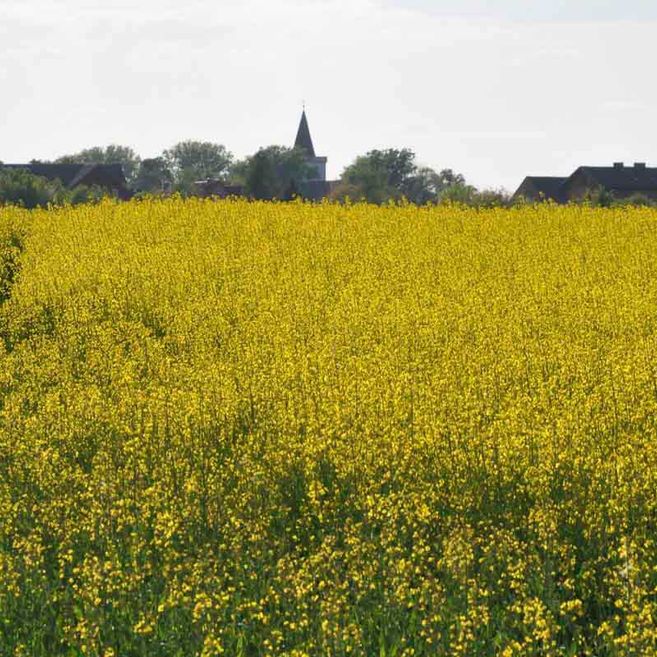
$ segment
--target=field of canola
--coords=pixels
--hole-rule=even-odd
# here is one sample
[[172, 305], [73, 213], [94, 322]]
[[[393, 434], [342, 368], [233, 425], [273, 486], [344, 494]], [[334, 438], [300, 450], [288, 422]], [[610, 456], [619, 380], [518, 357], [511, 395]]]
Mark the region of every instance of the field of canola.
[[645, 209], [537, 208], [479, 211], [456, 207], [421, 208], [187, 201], [173, 199], [31, 212], [0, 209], [0, 655], [4, 657], [370, 656], [647, 657], [657, 654], [657, 211]]

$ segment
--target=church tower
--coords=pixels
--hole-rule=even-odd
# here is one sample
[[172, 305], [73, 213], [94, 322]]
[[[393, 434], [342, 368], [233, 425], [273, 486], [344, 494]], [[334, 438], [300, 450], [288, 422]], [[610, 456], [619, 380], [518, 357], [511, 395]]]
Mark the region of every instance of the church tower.
[[301, 118], [296, 137], [294, 147], [303, 150], [306, 155], [306, 162], [312, 170], [308, 181], [326, 181], [326, 167], [327, 157], [316, 156], [309, 129], [306, 113], [304, 108]]

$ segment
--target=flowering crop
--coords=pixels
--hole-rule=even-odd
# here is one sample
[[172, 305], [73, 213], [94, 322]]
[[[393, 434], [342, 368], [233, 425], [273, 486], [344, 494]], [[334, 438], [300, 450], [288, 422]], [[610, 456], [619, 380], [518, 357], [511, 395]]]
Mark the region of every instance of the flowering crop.
[[480, 211], [458, 207], [280, 204], [172, 199], [38, 211], [0, 210], [0, 656], [15, 657], [348, 656], [655, 656], [657, 649], [657, 211], [550, 206]]

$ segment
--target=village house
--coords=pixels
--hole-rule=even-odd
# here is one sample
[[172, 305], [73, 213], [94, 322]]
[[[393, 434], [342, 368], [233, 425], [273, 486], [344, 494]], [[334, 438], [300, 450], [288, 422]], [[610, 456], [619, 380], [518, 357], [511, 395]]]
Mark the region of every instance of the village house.
[[563, 197], [563, 185], [569, 179], [565, 177], [544, 177], [528, 176], [524, 180], [514, 195], [514, 199], [518, 199], [523, 198], [529, 201], [553, 201], [559, 203], [564, 202]]
[[35, 162], [27, 164], [1, 164], [3, 168], [23, 169], [35, 175], [51, 180], [59, 180], [66, 188], [71, 189], [79, 186], [98, 187], [123, 200], [128, 200], [131, 196], [122, 168], [120, 164], [64, 164]]
[[640, 161], [629, 167], [620, 161], [608, 167], [580, 166], [570, 177], [526, 177], [514, 195], [515, 200], [522, 198], [528, 201], [553, 201], [557, 203], [577, 202], [586, 199], [593, 193], [604, 192], [619, 200], [641, 197], [651, 200], [657, 200], [657, 168], [651, 168]]
[[226, 198], [243, 196], [244, 191], [242, 185], [231, 185], [221, 180], [215, 179], [194, 181], [194, 192], [196, 196], [203, 197], [209, 197], [225, 199]]

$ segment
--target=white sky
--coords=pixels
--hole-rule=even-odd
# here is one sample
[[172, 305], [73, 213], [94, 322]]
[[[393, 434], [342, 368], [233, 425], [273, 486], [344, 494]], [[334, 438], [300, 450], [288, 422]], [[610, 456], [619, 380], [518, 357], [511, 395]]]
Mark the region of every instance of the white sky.
[[304, 98], [317, 153], [329, 157], [329, 176], [336, 177], [355, 156], [373, 148], [410, 147], [421, 163], [437, 168], [452, 167], [477, 186], [516, 188], [525, 175], [565, 175], [581, 164], [608, 164], [616, 160], [657, 162], [656, 108], [657, 0], [241, 0], [0, 0], [0, 161], [15, 162], [52, 158], [93, 145], [127, 144], [146, 158], [184, 138], [221, 142], [240, 157], [268, 144], [292, 145]]

